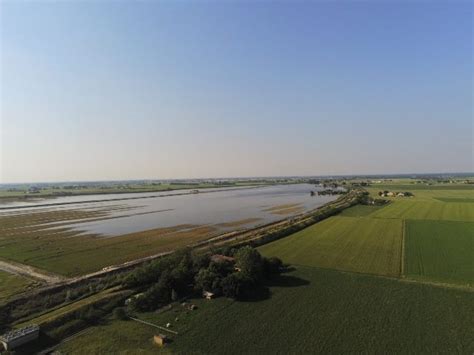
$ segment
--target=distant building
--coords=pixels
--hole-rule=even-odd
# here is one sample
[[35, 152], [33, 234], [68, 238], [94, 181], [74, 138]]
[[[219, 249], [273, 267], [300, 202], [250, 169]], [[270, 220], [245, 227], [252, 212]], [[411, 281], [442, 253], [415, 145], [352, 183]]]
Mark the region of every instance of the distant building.
[[155, 335], [153, 339], [154, 343], [159, 346], [163, 346], [168, 342], [168, 338], [167, 336], [162, 334], [157, 334], [159, 335]]
[[31, 187], [30, 187], [27, 192], [29, 194], [35, 193], [39, 193], [40, 192], [40, 188], [39, 188], [35, 186]]
[[21, 345], [25, 344], [38, 338], [39, 334], [39, 325], [30, 325], [23, 328], [13, 330], [0, 336], [0, 343], [2, 343], [4, 348], [8, 351], [13, 349]]

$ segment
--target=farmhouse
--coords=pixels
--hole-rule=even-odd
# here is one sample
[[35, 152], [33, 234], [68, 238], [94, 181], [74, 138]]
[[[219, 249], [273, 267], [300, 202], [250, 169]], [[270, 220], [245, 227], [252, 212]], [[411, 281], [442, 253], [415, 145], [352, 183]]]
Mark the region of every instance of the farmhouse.
[[159, 346], [164, 346], [168, 341], [168, 340], [167, 336], [162, 334], [157, 334], [159, 335], [155, 335], [153, 339], [154, 343]]
[[38, 338], [39, 334], [39, 325], [30, 325], [23, 328], [13, 330], [0, 336], [0, 341], [3, 345], [4, 349], [8, 351]]

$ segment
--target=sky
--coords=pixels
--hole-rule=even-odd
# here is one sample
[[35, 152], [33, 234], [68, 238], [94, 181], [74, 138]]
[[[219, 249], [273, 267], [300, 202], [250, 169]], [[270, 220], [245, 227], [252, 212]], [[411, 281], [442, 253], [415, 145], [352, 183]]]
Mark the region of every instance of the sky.
[[1, 63], [0, 114], [0, 183], [58, 181], [308, 175], [473, 172], [473, 9], [470, 1], [115, 1], [22, 1], [2, 0], [0, 4], [0, 55]]

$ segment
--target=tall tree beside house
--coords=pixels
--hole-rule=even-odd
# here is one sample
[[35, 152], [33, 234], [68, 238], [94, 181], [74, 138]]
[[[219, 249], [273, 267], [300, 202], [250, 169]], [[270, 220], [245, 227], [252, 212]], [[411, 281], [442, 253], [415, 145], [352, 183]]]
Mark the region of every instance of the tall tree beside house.
[[236, 263], [236, 267], [240, 269], [242, 276], [254, 282], [261, 280], [263, 276], [263, 259], [258, 251], [249, 246], [246, 246], [239, 249], [235, 255]]

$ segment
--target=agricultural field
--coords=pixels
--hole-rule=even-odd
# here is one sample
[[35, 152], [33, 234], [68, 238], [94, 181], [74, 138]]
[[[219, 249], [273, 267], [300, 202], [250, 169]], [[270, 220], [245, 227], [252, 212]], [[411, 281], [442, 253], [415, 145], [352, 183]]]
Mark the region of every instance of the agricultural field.
[[36, 282], [30, 279], [26, 278], [22, 276], [11, 274], [6, 272], [0, 271], [0, 304], [4, 303], [10, 299], [14, 295], [25, 291], [35, 286]]
[[152, 344], [152, 336], [163, 331], [131, 320], [123, 321], [110, 319], [61, 345], [57, 350], [64, 354], [140, 353], [149, 354], [158, 352], [167, 353], [226, 354], [257, 353], [261, 354], [306, 353], [309, 349], [315, 353], [472, 353], [474, 349], [472, 338], [474, 299], [469, 291], [445, 289], [432, 286], [370, 276], [309, 267], [298, 266], [293, 272], [282, 275], [270, 285], [271, 296], [265, 299], [246, 302], [238, 302], [223, 298], [210, 301], [200, 299], [191, 301], [198, 306], [197, 310], [187, 311], [178, 303], [169, 310], [159, 313], [150, 312], [137, 315], [140, 319], [162, 326], [169, 322], [178, 335], [171, 335], [172, 341], [161, 350]]
[[465, 283], [474, 286], [474, 222], [430, 221], [411, 220], [407, 222], [406, 251], [406, 273], [408, 277], [445, 282]]
[[[401, 220], [393, 219], [386, 220], [362, 217], [345, 217], [335, 216], [307, 228], [290, 236], [262, 246], [258, 249], [264, 256], [276, 256], [282, 258], [285, 263], [313, 266], [365, 273], [399, 277], [401, 269], [402, 229], [403, 225]], [[356, 206], [356, 211], [347, 213], [366, 213], [368, 209], [362, 209]]]
[[357, 205], [350, 208], [343, 210], [340, 214], [340, 216], [351, 217], [367, 217], [386, 206], [361, 205]]
[[474, 203], [456, 202], [443, 202], [434, 199], [430, 201], [421, 201], [416, 199], [412, 199], [397, 200], [393, 203], [373, 213], [370, 217], [379, 218], [391, 218], [406, 219], [429, 220], [463, 221], [474, 221]]
[[411, 184], [409, 180], [399, 180], [392, 184], [374, 185], [367, 188], [371, 196], [378, 198], [378, 191], [385, 190], [396, 192], [403, 191], [411, 191], [415, 197], [384, 197], [389, 203], [381, 206], [373, 205], [358, 205], [343, 211], [338, 215], [292, 235], [261, 247], [261, 252], [267, 256], [278, 256], [288, 263], [399, 277], [404, 277], [432, 282], [459, 284], [471, 287], [474, 281], [474, 186], [466, 184], [453, 184], [427, 185]]

